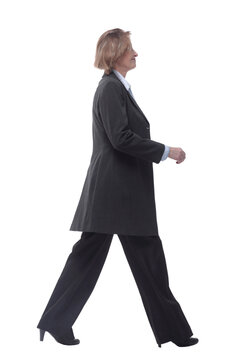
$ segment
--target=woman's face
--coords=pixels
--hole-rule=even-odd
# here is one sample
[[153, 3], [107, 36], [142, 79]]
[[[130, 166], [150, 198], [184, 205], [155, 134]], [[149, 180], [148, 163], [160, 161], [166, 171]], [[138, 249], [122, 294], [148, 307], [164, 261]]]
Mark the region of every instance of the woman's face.
[[114, 68], [118, 71], [125, 77], [125, 76], [127, 72], [128, 71], [136, 67], [136, 56], [138, 56], [137, 52], [132, 48], [132, 45], [130, 41], [127, 50], [117, 61]]

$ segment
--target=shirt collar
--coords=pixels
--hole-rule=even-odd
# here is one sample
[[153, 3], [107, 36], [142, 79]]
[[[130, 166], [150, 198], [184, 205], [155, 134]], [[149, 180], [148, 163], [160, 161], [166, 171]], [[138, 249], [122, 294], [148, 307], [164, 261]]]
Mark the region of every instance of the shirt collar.
[[131, 86], [127, 81], [123, 75], [116, 70], [114, 68], [113, 71], [115, 74], [123, 84], [127, 90], [128, 91]]

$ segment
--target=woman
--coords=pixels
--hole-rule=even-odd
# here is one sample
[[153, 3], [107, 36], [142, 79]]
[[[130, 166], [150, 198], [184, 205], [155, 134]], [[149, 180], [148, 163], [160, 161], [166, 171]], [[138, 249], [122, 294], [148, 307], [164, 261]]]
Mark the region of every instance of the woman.
[[82, 231], [81, 238], [74, 245], [42, 316], [37, 326], [40, 330], [40, 340], [43, 340], [44, 332], [48, 331], [58, 342], [67, 345], [75, 345], [81, 341], [74, 338], [72, 327], [94, 288], [104, 264], [114, 234], [118, 235], [140, 293], [148, 319], [158, 345], [171, 341], [178, 346], [189, 346], [197, 343], [198, 339], [191, 337], [193, 333], [179, 305], [169, 287], [167, 268], [161, 240], [158, 234], [154, 193], [153, 168], [152, 163], [159, 163], [169, 157], [180, 163], [185, 160], [185, 152], [180, 148], [172, 148], [150, 139], [150, 124], [136, 102], [129, 84], [125, 78], [128, 71], [136, 67], [136, 52], [132, 47], [130, 39], [131, 32], [116, 28], [102, 34], [98, 41], [94, 66], [105, 71], [95, 92], [92, 111], [93, 120], [92, 124], [93, 148], [91, 159], [79, 202], [70, 229], [72, 231]]

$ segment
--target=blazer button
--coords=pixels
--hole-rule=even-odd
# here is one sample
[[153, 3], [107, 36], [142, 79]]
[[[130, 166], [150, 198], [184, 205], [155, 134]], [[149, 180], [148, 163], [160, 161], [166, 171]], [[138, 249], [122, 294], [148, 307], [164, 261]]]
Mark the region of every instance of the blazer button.
[[146, 127], [146, 129], [149, 129], [149, 127]]

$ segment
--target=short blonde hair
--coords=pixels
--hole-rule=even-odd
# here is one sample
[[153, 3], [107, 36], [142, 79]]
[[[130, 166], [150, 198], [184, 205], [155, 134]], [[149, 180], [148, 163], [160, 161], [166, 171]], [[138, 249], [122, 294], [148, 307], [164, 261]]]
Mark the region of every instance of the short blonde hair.
[[97, 43], [96, 50], [95, 60], [94, 65], [96, 68], [103, 69], [106, 74], [109, 74], [112, 70], [118, 58], [122, 56], [128, 48], [129, 45], [131, 32], [129, 31], [124, 31], [118, 28], [114, 28], [116, 29], [109, 30], [103, 33], [100, 37]]

